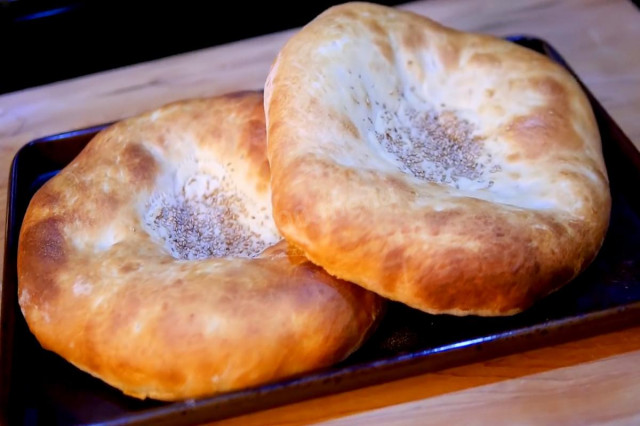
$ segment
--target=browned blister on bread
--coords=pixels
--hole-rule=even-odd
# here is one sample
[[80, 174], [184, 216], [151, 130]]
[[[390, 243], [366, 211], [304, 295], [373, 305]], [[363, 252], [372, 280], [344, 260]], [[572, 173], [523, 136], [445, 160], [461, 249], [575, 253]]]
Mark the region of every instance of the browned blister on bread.
[[327, 10], [289, 40], [274, 62], [265, 87], [268, 151], [271, 168], [274, 218], [283, 236], [331, 274], [429, 313], [504, 315], [517, 313], [572, 280], [591, 263], [600, 248], [608, 226], [611, 200], [598, 129], [588, 100], [576, 81], [565, 69], [537, 53], [495, 37], [451, 30], [423, 16], [368, 3], [348, 3]]
[[282, 240], [272, 220], [262, 93], [248, 92], [213, 98], [179, 102], [118, 123], [99, 133], [71, 164], [44, 185], [32, 198], [21, 229], [18, 257], [19, 302], [30, 329], [45, 349], [51, 349], [78, 367], [133, 396], [172, 400], [204, 396], [264, 383], [332, 364], [343, 359], [361, 345], [382, 311], [382, 299], [360, 287], [331, 277]]

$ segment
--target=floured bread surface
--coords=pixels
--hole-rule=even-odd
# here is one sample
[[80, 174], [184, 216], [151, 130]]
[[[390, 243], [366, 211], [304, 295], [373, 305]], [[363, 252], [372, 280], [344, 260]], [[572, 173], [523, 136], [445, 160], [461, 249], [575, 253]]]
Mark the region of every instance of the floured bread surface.
[[274, 219], [283, 236], [305, 252], [308, 258], [334, 275], [359, 284], [382, 295], [431, 313], [502, 315], [515, 314], [571, 280], [595, 258], [607, 230], [611, 200], [598, 130], [588, 99], [568, 72], [543, 56], [509, 42], [489, 36], [459, 32], [412, 13], [366, 3], [349, 3], [328, 9], [291, 38], [275, 60], [265, 86], [268, 152], [271, 167]]
[[236, 183], [225, 175], [220, 178], [207, 174], [200, 173], [188, 178], [181, 190], [172, 194], [162, 192], [153, 194], [145, 209], [144, 224], [150, 235], [154, 235], [163, 241], [167, 250], [177, 259], [202, 259], [212, 257], [232, 257], [253, 258], [280, 239], [274, 225], [268, 198], [248, 199], [237, 193]]
[[54, 351], [78, 367], [133, 396], [172, 400], [198, 397], [256, 385], [338, 362], [357, 349], [368, 335], [381, 311], [382, 299], [360, 287], [331, 277], [282, 240], [272, 219], [262, 93], [245, 92], [220, 97], [179, 102], [114, 125], [98, 134], [71, 164], [44, 185], [32, 198], [21, 229], [18, 254], [19, 302], [30, 329], [44, 348]]

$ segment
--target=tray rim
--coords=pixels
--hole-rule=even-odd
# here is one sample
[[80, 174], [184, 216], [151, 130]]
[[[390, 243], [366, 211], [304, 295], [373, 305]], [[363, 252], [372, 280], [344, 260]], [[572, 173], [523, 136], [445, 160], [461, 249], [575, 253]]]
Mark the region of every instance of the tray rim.
[[[339, 393], [369, 385], [386, 382], [471, 362], [479, 361], [552, 344], [575, 340], [635, 325], [640, 318], [640, 301], [630, 303], [585, 314], [549, 320], [542, 323], [424, 350], [393, 356], [363, 364], [344, 366], [336, 370], [325, 369], [296, 377], [254, 387], [201, 399], [175, 402], [133, 413], [127, 413], [101, 422], [101, 424], [140, 424], [149, 422], [200, 421], [211, 421], [271, 408], [325, 395]], [[58, 133], [31, 140], [20, 148], [14, 156], [10, 168], [5, 223], [5, 246], [3, 276], [3, 283], [0, 293], [2, 307], [0, 311], [0, 366], [11, 362], [12, 351], [5, 350], [13, 336], [14, 324], [16, 314], [14, 302], [17, 297], [17, 283], [6, 279], [10, 273], [7, 258], [11, 253], [11, 242], [19, 236], [12, 229], [16, 222], [14, 200], [17, 189], [17, 163], [26, 150], [35, 145], [96, 133], [113, 123], [106, 123]], [[617, 143], [640, 177], [640, 153], [634, 145], [552, 45], [540, 37], [525, 35], [517, 35], [504, 38], [514, 42], [538, 42], [544, 49], [544, 54], [565, 67], [576, 79], [589, 98], [597, 118], [601, 115], [617, 134]], [[2, 369], [0, 376], [0, 421], [8, 414], [7, 402], [11, 390], [10, 379]], [[246, 407], [247, 397], [256, 396], [275, 395], [275, 402], [250, 407]], [[475, 344], [485, 352], [481, 356], [469, 357], [455, 355], [464, 354], [463, 350]], [[504, 341], [524, 337], [528, 344], [517, 345], [511, 349], [503, 349]], [[590, 329], [590, 325], [608, 322], [607, 331]], [[378, 375], [364, 377], [354, 376], [373, 369]], [[293, 391], [297, 396], [282, 399], [280, 393]], [[348, 378], [352, 383], [342, 383], [338, 391], [332, 386]], [[16, 294], [9, 302], [5, 294], [9, 290]], [[314, 390], [305, 392], [305, 387], [316, 383]], [[166, 419], [167, 414], [175, 416], [176, 412], [183, 417]], [[423, 362], [435, 360], [435, 365], [428, 367]], [[581, 333], [575, 333], [576, 328], [585, 328]], [[6, 319], [9, 311], [12, 318]], [[318, 392], [318, 380], [321, 384]]]

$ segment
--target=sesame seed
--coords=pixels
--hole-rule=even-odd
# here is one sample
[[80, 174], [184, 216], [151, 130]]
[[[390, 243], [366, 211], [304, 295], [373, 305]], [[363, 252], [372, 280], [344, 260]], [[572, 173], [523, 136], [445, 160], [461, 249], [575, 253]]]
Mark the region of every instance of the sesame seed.
[[[492, 164], [491, 156], [483, 150], [482, 138], [475, 134], [475, 130], [469, 122], [459, 118], [452, 112], [444, 111], [438, 114], [433, 111], [419, 111], [409, 108], [393, 112], [384, 107], [379, 119], [383, 122], [384, 131], [375, 131], [376, 139], [388, 153], [395, 157], [402, 171], [422, 180], [459, 187], [457, 183], [461, 177], [483, 183], [485, 171], [498, 172], [500, 167]], [[492, 187], [493, 183], [486, 182], [486, 188]]]
[[180, 193], [169, 195], [163, 193], [153, 197], [146, 210], [145, 224], [152, 234], [160, 237], [171, 255], [176, 259], [191, 260], [215, 257], [235, 257], [252, 258], [261, 253], [269, 244], [247, 226], [241, 222], [240, 218], [249, 216], [245, 203], [222, 181], [217, 185], [207, 186], [207, 192], [195, 196], [184, 189]]

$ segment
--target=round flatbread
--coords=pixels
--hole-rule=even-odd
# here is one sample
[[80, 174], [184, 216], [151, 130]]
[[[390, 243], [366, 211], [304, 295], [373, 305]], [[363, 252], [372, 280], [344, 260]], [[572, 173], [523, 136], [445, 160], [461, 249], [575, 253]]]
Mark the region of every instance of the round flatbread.
[[99, 133], [70, 165], [49, 181], [32, 198], [21, 229], [18, 252], [19, 302], [29, 327], [43, 347], [57, 353], [81, 369], [138, 398], [150, 397], [165, 400], [193, 398], [251, 386], [330, 365], [346, 357], [360, 346], [379, 318], [383, 302], [378, 296], [352, 284], [331, 277], [280, 238], [272, 219], [262, 93], [248, 92], [207, 99], [182, 101], [116, 124]]
[[290, 38], [277, 57], [265, 85], [268, 151], [271, 168], [274, 218], [283, 236], [329, 273], [358, 284], [381, 295], [431, 313], [499, 315], [515, 314], [574, 278], [596, 257], [608, 227], [611, 200], [598, 130], [588, 99], [568, 71], [539, 54], [496, 37], [455, 31], [416, 14], [373, 4], [350, 3], [330, 8]]

